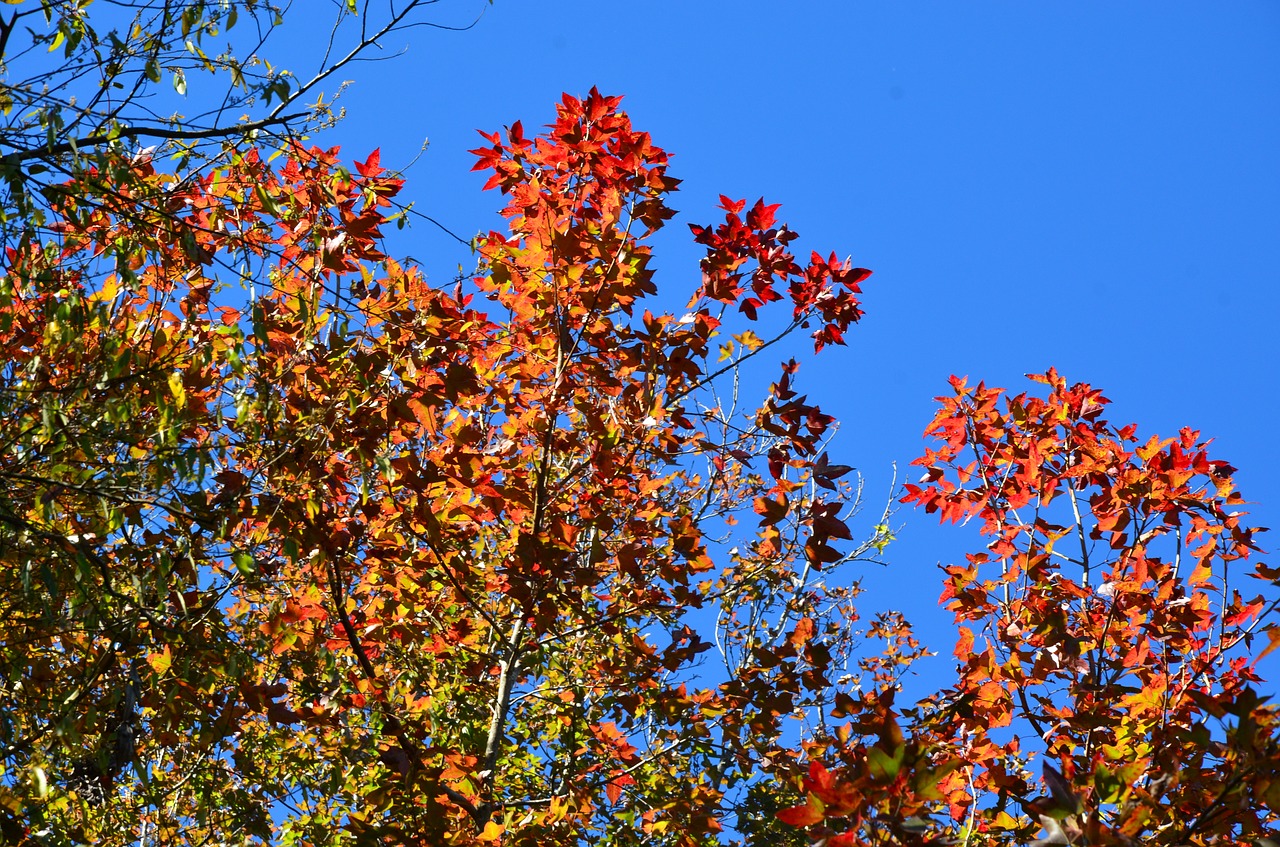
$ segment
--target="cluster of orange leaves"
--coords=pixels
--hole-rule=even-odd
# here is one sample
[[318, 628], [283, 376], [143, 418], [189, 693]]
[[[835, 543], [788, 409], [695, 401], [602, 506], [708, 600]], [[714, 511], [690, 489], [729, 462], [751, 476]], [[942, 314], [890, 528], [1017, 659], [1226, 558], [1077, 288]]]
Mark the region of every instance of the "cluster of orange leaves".
[[[896, 796], [901, 810], [930, 812], [902, 843], [940, 843], [959, 836], [971, 844], [1022, 844], [1042, 833], [1036, 844], [1251, 844], [1272, 834], [1280, 804], [1280, 716], [1257, 692], [1257, 662], [1280, 642], [1274, 589], [1280, 570], [1259, 561], [1254, 529], [1248, 528], [1231, 466], [1209, 458], [1207, 442], [1186, 428], [1176, 438], [1139, 440], [1136, 426], [1113, 427], [1102, 417], [1109, 400], [1088, 384], [1070, 385], [1052, 370], [1030, 378], [1046, 387], [1043, 396], [1015, 395], [957, 378], [926, 433], [939, 443], [914, 462], [926, 471], [902, 499], [955, 524], [976, 520], [988, 543], [963, 564], [946, 566], [941, 601], [959, 623], [957, 683], [913, 709], [912, 742], [895, 750], [925, 749], [926, 772], [945, 771], [940, 780]], [[782, 814], [794, 823], [826, 824], [830, 845], [878, 844], [888, 825], [866, 826], [865, 765], [828, 771], [817, 762], [804, 784], [810, 803]], [[1027, 766], [1031, 755], [1041, 756], [1043, 781], [1034, 779]], [[1251, 657], [1249, 647], [1265, 633], [1267, 643]]]
[[[814, 253], [803, 265], [786, 249], [796, 235], [773, 219], [777, 207], [723, 199], [724, 223], [693, 229], [707, 253], [684, 315], [657, 314], [638, 305], [656, 292], [646, 238], [672, 216], [666, 154], [630, 124], [617, 99], [565, 97], [549, 130], [530, 139], [519, 124], [486, 137], [477, 165], [505, 195], [506, 230], [475, 238], [476, 273], [439, 288], [384, 254], [381, 241], [403, 183], [372, 155], [349, 171], [332, 148], [229, 151], [211, 167], [183, 176], [161, 172], [149, 156], [110, 151], [74, 184], [48, 187], [47, 242], [29, 241], [8, 252], [0, 343], [13, 365], [12, 413], [29, 443], [0, 456], [15, 512], [6, 526], [28, 541], [0, 559], [5, 590], [23, 609], [13, 678], [88, 680], [69, 706], [33, 684], [14, 705], [15, 767], [52, 773], [61, 790], [0, 787], [0, 828], [29, 832], [62, 815], [83, 838], [219, 838], [229, 832], [310, 840], [329, 830], [361, 843], [572, 843], [630, 832], [691, 842], [720, 833], [736, 811], [733, 786], [797, 772], [800, 755], [779, 740], [786, 717], [823, 704], [851, 637], [836, 607], [854, 593], [811, 578], [842, 559], [849, 472], [822, 451], [834, 421], [796, 389], [797, 362], [790, 360], [754, 410], [720, 409], [716, 387], [777, 340], [809, 328], [815, 350], [838, 342], [857, 318], [862, 268]], [[707, 682], [694, 669], [711, 644], [690, 610], [719, 609], [727, 680]], [[762, 328], [740, 332], [719, 363], [711, 340], [737, 322]], [[77, 638], [44, 609], [73, 610]], [[732, 550], [715, 538], [748, 519]], [[766, 306], [782, 300], [790, 310], [768, 325]], [[51, 575], [31, 589], [32, 567]]]

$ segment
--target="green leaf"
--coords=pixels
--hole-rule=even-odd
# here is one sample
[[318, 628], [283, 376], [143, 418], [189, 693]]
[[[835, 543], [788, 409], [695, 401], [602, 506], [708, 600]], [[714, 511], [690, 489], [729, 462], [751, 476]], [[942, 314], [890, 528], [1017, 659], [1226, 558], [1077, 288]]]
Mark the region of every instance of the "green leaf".
[[261, 185], [255, 185], [255, 194], [265, 210], [276, 217], [280, 217], [281, 213], [281, 208], [268, 191]]
[[251, 316], [254, 334], [260, 345], [265, 345], [268, 340], [268, 334], [265, 321], [265, 316], [260, 302], [256, 301], [252, 305]]
[[873, 778], [879, 781], [886, 781], [894, 779], [899, 772], [905, 753], [905, 746], [899, 746], [892, 756], [877, 747], [872, 747], [868, 752], [868, 767]]
[[256, 563], [252, 555], [243, 551], [237, 551], [232, 554], [232, 560], [236, 568], [242, 575], [247, 576], [253, 575], [256, 571]]

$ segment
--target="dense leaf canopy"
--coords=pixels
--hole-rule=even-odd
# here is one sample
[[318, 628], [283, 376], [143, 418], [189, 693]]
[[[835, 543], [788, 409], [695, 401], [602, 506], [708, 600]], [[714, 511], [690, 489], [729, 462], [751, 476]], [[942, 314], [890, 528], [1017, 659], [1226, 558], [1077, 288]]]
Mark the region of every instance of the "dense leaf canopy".
[[[307, 83], [273, 67], [259, 51], [280, 15], [265, 2], [19, 3], [0, 22], [5, 77], [0, 326], [0, 832], [7, 842], [39, 844], [810, 844], [1249, 844], [1268, 837], [1280, 804], [1277, 710], [1258, 693], [1257, 655], [1276, 642], [1276, 570], [1263, 563], [1227, 466], [1190, 429], [1164, 441], [1106, 423], [1102, 393], [1049, 372], [1019, 396], [956, 379], [927, 434], [936, 438], [904, 500], [981, 530], [984, 550], [945, 570], [941, 601], [957, 618], [956, 679], [919, 704], [903, 702], [901, 676], [926, 651], [898, 613], [858, 618], [855, 561], [879, 558], [892, 538], [887, 508], [859, 524], [860, 491], [851, 467], [827, 452], [837, 423], [799, 389], [804, 357], [829, 354], [858, 323], [865, 270], [830, 253], [800, 252], [776, 205], [721, 197], [719, 221], [690, 229], [704, 255], [673, 313], [658, 309], [649, 238], [672, 217], [667, 156], [608, 95], [564, 96], [544, 133], [527, 135], [521, 123], [482, 136], [476, 166], [503, 197], [504, 227], [471, 240], [474, 269], [440, 285], [386, 254], [385, 231], [408, 220], [403, 180], [373, 153], [353, 160], [308, 140], [334, 116], [316, 86], [432, 4], [334, 7], [356, 35]], [[197, 73], [227, 86], [198, 119], [155, 117], [158, 84], [183, 97]], [[245, 20], [256, 24], [246, 53], [206, 46]], [[752, 369], [797, 351], [762, 381]]]

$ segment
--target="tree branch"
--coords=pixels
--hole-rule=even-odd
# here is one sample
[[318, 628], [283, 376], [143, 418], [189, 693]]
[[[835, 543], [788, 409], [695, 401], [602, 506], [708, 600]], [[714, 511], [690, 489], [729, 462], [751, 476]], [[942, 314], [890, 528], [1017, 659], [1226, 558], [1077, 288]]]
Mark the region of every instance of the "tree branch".
[[494, 771], [504, 735], [503, 729], [511, 702], [511, 697], [517, 672], [525, 615], [519, 614], [513, 624], [507, 639], [505, 655], [500, 661], [500, 673], [497, 698], [494, 703], [483, 761], [482, 777], [487, 785], [491, 786]]
[[[336, 562], [331, 559], [328, 564], [328, 572], [330, 593], [341, 625], [348, 642], [356, 656], [357, 662], [363, 674], [370, 682], [380, 686], [378, 675], [367, 655], [346, 609], [341, 587], [341, 575]], [[424, 752], [419, 744], [409, 736], [400, 720], [385, 707], [382, 711], [388, 728], [394, 734], [410, 761], [409, 784], [413, 783], [417, 768], [422, 760]], [[478, 829], [482, 829], [489, 818], [489, 809], [484, 805], [478, 807], [467, 797], [449, 786], [442, 783], [438, 786], [449, 800], [464, 810], [472, 819]]]
[[362, 20], [362, 40], [346, 56], [320, 71], [290, 96], [284, 100], [268, 115], [268, 119], [273, 119], [286, 107], [301, 97], [312, 88], [358, 57], [363, 52], [400, 26], [401, 22], [420, 4], [420, 0], [412, 0], [402, 11], [392, 17], [387, 24], [370, 37], [364, 34]]
[[6, 164], [15, 165], [31, 159], [51, 157], [73, 152], [82, 147], [93, 147], [121, 138], [153, 138], [165, 140], [200, 140], [222, 138], [284, 124], [306, 116], [306, 111], [277, 117], [273, 115], [259, 120], [226, 127], [213, 127], [200, 130], [185, 130], [154, 127], [123, 127], [112, 133], [99, 133], [46, 146], [18, 149], [3, 156], [2, 161]]

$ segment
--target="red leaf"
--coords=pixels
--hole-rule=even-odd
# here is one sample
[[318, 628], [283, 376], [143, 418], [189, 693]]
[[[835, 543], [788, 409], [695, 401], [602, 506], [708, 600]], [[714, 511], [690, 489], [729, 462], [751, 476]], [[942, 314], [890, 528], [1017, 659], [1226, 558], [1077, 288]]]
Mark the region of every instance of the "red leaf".
[[760, 198], [748, 213], [746, 223], [748, 227], [758, 230], [766, 230], [773, 226], [776, 213], [781, 204], [766, 204]]
[[611, 804], [616, 805], [620, 799], [622, 791], [622, 786], [618, 780], [610, 780], [606, 785], [606, 793]]
[[824, 819], [825, 806], [814, 794], [809, 794], [805, 805], [793, 807], [779, 811], [776, 815], [777, 819], [789, 825], [803, 827], [819, 823]]
[[374, 178], [380, 175], [384, 171], [380, 166], [380, 148], [376, 148], [370, 154], [364, 163], [357, 162], [356, 167], [361, 176], [368, 178]]
[[745, 206], [745, 199], [736, 201], [732, 200], [725, 195], [720, 195], [720, 208], [735, 215], [741, 212]]

